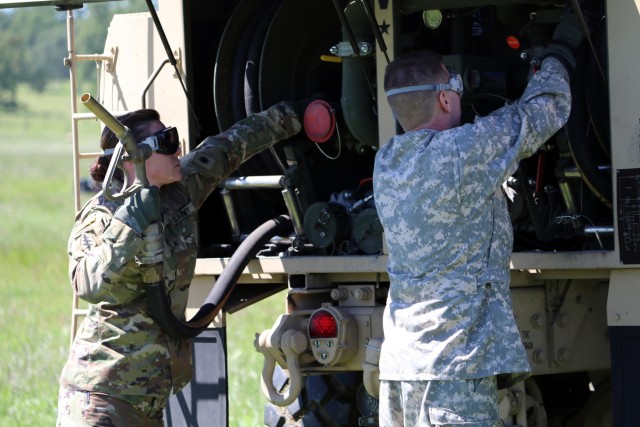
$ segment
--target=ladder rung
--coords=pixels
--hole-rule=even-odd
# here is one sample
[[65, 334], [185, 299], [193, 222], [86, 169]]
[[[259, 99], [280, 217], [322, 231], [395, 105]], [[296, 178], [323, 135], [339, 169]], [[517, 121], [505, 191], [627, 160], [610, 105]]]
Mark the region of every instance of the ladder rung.
[[113, 57], [108, 55], [92, 54], [76, 54], [74, 58], [78, 61], [104, 61], [111, 62], [113, 59]]

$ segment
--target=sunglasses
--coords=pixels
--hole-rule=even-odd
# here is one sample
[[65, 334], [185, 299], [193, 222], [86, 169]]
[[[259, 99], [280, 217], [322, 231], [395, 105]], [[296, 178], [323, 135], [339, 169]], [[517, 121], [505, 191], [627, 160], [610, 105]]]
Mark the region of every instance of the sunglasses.
[[155, 152], [166, 155], [174, 155], [180, 147], [180, 143], [177, 129], [174, 127], [168, 127], [148, 137], [139, 143], [148, 145]]
[[450, 70], [449, 71], [450, 79], [448, 83], [435, 84], [429, 85], [422, 85], [410, 86], [388, 90], [386, 93], [387, 97], [398, 94], [420, 91], [431, 91], [450, 90], [456, 92], [461, 98], [463, 95], [463, 91], [464, 87], [461, 75]]

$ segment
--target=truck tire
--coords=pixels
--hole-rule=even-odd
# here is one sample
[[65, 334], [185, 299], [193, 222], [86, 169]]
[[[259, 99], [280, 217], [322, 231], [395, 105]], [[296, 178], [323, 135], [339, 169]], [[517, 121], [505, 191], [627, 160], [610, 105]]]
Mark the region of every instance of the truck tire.
[[[304, 386], [297, 400], [287, 407], [282, 407], [269, 403], [265, 404], [264, 417], [264, 425], [271, 427], [345, 427], [357, 426], [360, 415], [357, 406], [357, 391], [362, 382], [362, 372], [348, 372], [329, 375], [317, 375], [307, 376], [304, 380]], [[274, 381], [275, 385], [281, 384], [283, 389], [288, 386], [288, 379], [282, 370], [278, 368], [273, 377], [281, 381]]]

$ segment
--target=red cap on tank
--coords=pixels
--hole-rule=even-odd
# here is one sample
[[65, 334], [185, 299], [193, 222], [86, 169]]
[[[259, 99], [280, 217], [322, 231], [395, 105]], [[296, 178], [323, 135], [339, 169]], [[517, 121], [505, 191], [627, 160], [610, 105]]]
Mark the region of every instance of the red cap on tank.
[[521, 44], [519, 40], [516, 36], [510, 35], [506, 38], [506, 42], [509, 47], [515, 50], [520, 48]]
[[336, 122], [335, 111], [330, 104], [323, 100], [315, 100], [308, 105], [305, 111], [303, 123], [305, 132], [309, 139], [317, 143], [323, 143], [330, 139], [335, 130]]

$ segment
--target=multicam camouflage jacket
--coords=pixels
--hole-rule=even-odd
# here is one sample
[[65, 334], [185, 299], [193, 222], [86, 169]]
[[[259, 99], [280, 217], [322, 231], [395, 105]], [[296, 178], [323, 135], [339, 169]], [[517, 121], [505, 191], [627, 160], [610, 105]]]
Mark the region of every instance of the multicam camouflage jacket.
[[509, 289], [509, 263], [511, 255], [513, 235], [505, 198], [501, 192], [501, 185], [517, 169], [519, 160], [531, 155], [568, 121], [571, 99], [567, 73], [557, 60], [549, 58], [532, 78], [521, 99], [469, 124], [439, 132], [427, 129], [409, 132], [395, 137], [377, 153], [374, 171], [374, 191], [377, 210], [384, 228], [389, 252], [388, 271], [391, 285], [383, 320], [385, 340], [381, 351], [380, 378], [387, 380], [431, 380], [470, 379], [502, 374], [512, 379], [523, 378], [530, 369], [513, 315]]
[[[125, 399], [129, 396], [145, 396], [165, 399], [182, 388], [192, 377], [190, 340], [173, 340], [162, 332], [148, 313], [144, 285], [134, 258], [142, 246], [142, 239], [133, 229], [113, 218], [113, 213], [123, 203], [109, 201], [100, 193], [86, 204], [78, 214], [69, 241], [69, 273], [73, 287], [78, 296], [90, 303], [89, 309], [76, 334], [69, 357], [61, 376], [61, 386], [70, 389], [100, 392]], [[248, 117], [220, 135], [206, 138], [197, 148], [182, 158], [183, 181], [160, 188], [161, 211], [164, 228], [164, 285], [170, 299], [173, 313], [183, 320], [189, 288], [194, 272], [198, 246], [196, 214], [209, 194], [245, 160], [260, 151], [299, 132], [301, 127], [293, 108], [282, 102], [264, 112]]]

